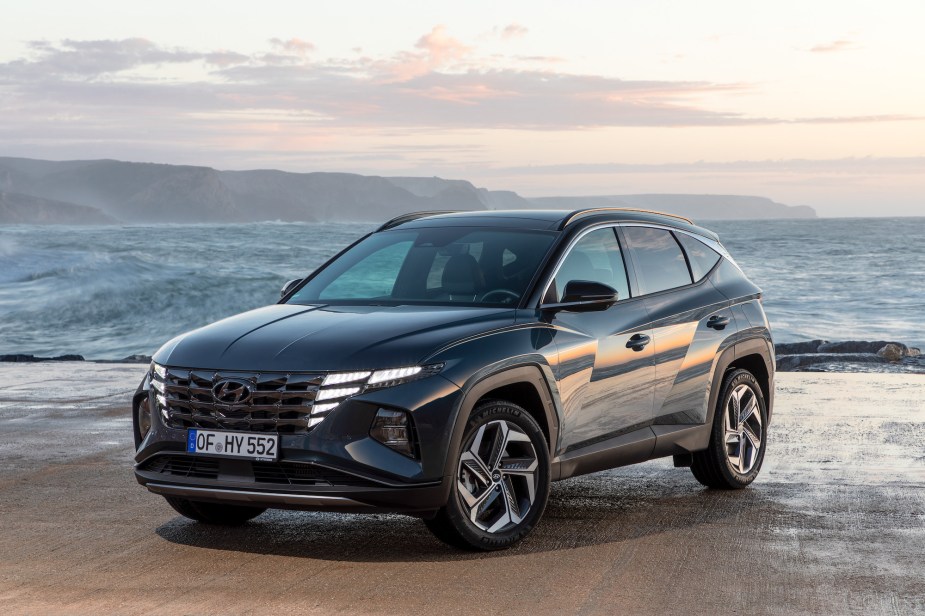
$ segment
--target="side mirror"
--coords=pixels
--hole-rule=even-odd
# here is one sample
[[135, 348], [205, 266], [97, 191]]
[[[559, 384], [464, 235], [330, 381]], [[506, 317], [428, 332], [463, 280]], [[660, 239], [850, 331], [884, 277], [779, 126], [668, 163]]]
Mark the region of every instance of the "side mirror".
[[618, 291], [604, 283], [582, 280], [571, 280], [566, 286], [560, 302], [552, 304], [541, 305], [542, 310], [567, 310], [579, 312], [604, 310], [614, 304], [618, 298]]
[[282, 288], [280, 294], [280, 298], [284, 297], [292, 291], [303, 279], [294, 279], [287, 282], [285, 284]]

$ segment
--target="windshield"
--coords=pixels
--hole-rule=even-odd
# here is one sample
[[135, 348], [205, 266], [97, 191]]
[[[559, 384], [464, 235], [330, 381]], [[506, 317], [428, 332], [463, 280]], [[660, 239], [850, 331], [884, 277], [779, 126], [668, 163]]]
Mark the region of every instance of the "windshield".
[[337, 304], [401, 304], [412, 303], [485, 306], [516, 306], [555, 236], [553, 232], [463, 227], [444, 227], [385, 231], [373, 234], [344, 253], [315, 276], [287, 302], [298, 304], [322, 303]]

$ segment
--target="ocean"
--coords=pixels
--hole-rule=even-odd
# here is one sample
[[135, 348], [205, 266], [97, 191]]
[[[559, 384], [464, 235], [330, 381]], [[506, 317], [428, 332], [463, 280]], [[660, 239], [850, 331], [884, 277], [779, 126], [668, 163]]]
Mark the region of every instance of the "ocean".
[[[353, 240], [376, 226], [371, 223], [270, 223], [218, 225], [33, 226], [17, 225], [0, 227], [0, 354], [22, 353], [43, 356], [79, 354], [89, 359], [118, 359], [135, 354], [149, 355], [174, 335], [236, 313], [275, 302], [284, 281], [305, 275]], [[925, 217], [753, 221], [705, 221], [703, 225], [717, 232], [734, 258], [764, 291], [764, 303], [777, 342], [822, 339], [894, 340], [922, 348], [925, 344]]]

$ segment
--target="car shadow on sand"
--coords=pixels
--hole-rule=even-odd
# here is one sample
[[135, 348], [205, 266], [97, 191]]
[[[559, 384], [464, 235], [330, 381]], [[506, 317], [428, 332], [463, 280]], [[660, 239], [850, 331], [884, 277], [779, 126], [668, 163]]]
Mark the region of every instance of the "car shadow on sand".
[[646, 536], [709, 524], [722, 524], [726, 518], [748, 518], [750, 511], [763, 511], [767, 515], [769, 506], [777, 507], [759, 484], [742, 491], [705, 490], [689, 476], [670, 471], [622, 476], [616, 470], [554, 484], [548, 506], [538, 526], [525, 541], [510, 550], [488, 553], [462, 551], [443, 544], [432, 536], [420, 520], [396, 514], [348, 514], [271, 510], [241, 527], [225, 527], [202, 524], [178, 516], [156, 529], [157, 534], [167, 541], [193, 547], [336, 561], [369, 562], [430, 562], [489, 558], [500, 555], [540, 553], [627, 541]]

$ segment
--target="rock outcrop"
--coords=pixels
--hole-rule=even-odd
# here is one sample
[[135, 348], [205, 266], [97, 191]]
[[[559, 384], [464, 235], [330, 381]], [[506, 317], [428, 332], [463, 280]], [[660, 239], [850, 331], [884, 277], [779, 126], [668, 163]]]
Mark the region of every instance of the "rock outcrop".
[[886, 341], [851, 341], [831, 342], [823, 340], [814, 340], [792, 343], [782, 343], [774, 346], [777, 357], [777, 371], [823, 370], [826, 366], [852, 364], [887, 364], [907, 367], [916, 372], [919, 367], [925, 372], [925, 361], [922, 361], [920, 349], [901, 343]]

